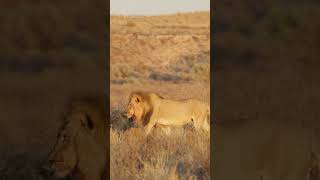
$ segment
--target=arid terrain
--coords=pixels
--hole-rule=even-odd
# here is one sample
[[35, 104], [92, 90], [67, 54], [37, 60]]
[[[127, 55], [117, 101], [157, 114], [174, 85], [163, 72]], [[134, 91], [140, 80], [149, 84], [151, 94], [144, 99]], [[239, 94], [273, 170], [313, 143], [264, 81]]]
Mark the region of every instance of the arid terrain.
[[[111, 34], [110, 54], [111, 68], [110, 77], [111, 75], [111, 106], [114, 107], [114, 104], [119, 104], [119, 100], [114, 98], [124, 97], [122, 93], [127, 94], [129, 93], [120, 91], [141, 85], [152, 89], [153, 83], [155, 88], [159, 83], [166, 84], [168, 88], [184, 87], [181, 84], [188, 86], [195, 84], [202, 84], [204, 88], [209, 88], [210, 56], [210, 16], [208, 12], [200, 12], [198, 13], [182, 14], [154, 17], [143, 17], [111, 16], [110, 28]], [[183, 92], [177, 91], [177, 96], [184, 97]], [[157, 91], [165, 91], [162, 87]], [[201, 98], [208, 99], [209, 95]], [[168, 97], [174, 94], [168, 93]], [[204, 93], [197, 93], [200, 95]]]
[[111, 79], [110, 83], [111, 93], [111, 122], [112, 126], [110, 143], [111, 157], [110, 167], [111, 179], [178, 179], [190, 177], [210, 178], [210, 137], [208, 133], [198, 133], [177, 129], [170, 137], [156, 131], [149, 137], [145, 138], [137, 128], [125, 130], [133, 125], [119, 114], [124, 110], [130, 92], [136, 90], [151, 91], [159, 93], [163, 97], [177, 100], [188, 98], [195, 98], [210, 103], [210, 12], [196, 12], [192, 13], [152, 16], [111, 16], [110, 28], [111, 34], [110, 55]]
[[[211, 19], [214, 31], [209, 34], [209, 14], [205, 12], [154, 17], [137, 17], [111, 16], [111, 73], [111, 123], [115, 126], [111, 133], [111, 163], [112, 177], [129, 179], [145, 177], [146, 179], [174, 177], [209, 176], [209, 170], [209, 154], [208, 147], [209, 137], [201, 134], [197, 137], [187, 131], [184, 133], [177, 130], [174, 135], [159, 143], [155, 143], [164, 136], [160, 132], [144, 140], [134, 129], [123, 132], [121, 130], [132, 126], [120, 114], [125, 105], [130, 91], [139, 89], [157, 92], [166, 98], [179, 99], [192, 97], [209, 102], [209, 62], [214, 71], [213, 84], [214, 108], [211, 112], [218, 125], [230, 120], [239, 122], [249, 120], [283, 121], [303, 127], [319, 127], [320, 84], [319, 57], [320, 48], [319, 31], [319, 3], [311, 0], [309, 5], [303, 1], [258, 1], [248, 0], [242, 1], [222, 0], [215, 3], [214, 15]], [[6, 0], [1, 3], [1, 8], [0, 89], [0, 180], [33, 180], [56, 179], [52, 177], [44, 177], [40, 167], [54, 144], [61, 121], [64, 105], [69, 98], [80, 95], [106, 93], [106, 43], [102, 35], [105, 31], [105, 16], [101, 17], [100, 12], [105, 12], [104, 2], [96, 5], [96, 1], [82, 0], [60, 1], [38, 1]], [[210, 63], [209, 52], [214, 51], [214, 63]], [[209, 49], [210, 37], [215, 45]], [[255, 135], [251, 133], [250, 140], [255, 140]]]

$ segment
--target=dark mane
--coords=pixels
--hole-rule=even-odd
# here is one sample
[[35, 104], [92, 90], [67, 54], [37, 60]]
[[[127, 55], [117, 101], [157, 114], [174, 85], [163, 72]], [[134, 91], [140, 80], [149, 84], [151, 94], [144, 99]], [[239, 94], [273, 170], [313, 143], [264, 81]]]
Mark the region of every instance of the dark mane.
[[[73, 106], [76, 104], [82, 104], [89, 107], [91, 110], [91, 108], [97, 110], [99, 114], [103, 117], [108, 117], [107, 104], [107, 97], [95, 95], [86, 95], [82, 96], [75, 96], [71, 98], [68, 99], [65, 105], [65, 107], [66, 107], [63, 114], [63, 125], [67, 124], [66, 116], [73, 111], [75, 107]], [[100, 120], [103, 120], [105, 125], [108, 124], [105, 122], [109, 119], [107, 118], [103, 118]]]
[[133, 91], [132, 93], [131, 91], [130, 97], [132, 97], [132, 95], [137, 95], [141, 97], [144, 101], [145, 105], [145, 108], [149, 108], [144, 112], [142, 119], [142, 124], [145, 125], [149, 122], [146, 120], [150, 120], [150, 117], [153, 111], [153, 108], [152, 108], [150, 96], [149, 96], [151, 93], [157, 96], [158, 98], [163, 99], [164, 99], [163, 97], [156, 93], [143, 91]]
[[107, 113], [107, 97], [100, 96], [96, 95], [90, 95], [92, 96], [85, 95], [87, 96], [82, 96], [74, 97], [70, 98], [67, 102], [67, 109], [71, 109], [73, 104], [77, 103], [81, 103], [86, 104], [92, 107], [94, 107], [106, 113]]

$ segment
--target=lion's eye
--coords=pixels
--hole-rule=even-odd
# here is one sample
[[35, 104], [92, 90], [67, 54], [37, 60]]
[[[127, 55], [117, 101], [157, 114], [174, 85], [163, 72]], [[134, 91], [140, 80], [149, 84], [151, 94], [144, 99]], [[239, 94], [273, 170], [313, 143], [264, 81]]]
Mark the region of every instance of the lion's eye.
[[64, 134], [62, 137], [62, 142], [66, 142], [70, 139], [69, 138], [68, 136]]

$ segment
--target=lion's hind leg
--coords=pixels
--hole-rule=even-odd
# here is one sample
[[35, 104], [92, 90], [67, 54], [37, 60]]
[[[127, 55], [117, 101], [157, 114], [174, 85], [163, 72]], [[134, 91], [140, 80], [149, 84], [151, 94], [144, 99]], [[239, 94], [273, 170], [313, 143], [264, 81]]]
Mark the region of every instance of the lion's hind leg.
[[207, 113], [206, 112], [206, 117], [204, 121], [204, 125], [203, 126], [206, 131], [210, 132], [210, 120], [211, 122], [210, 115], [210, 108], [209, 106]]
[[207, 132], [211, 131], [210, 130], [210, 117], [209, 112], [204, 113], [201, 117], [200, 115], [197, 120], [197, 121], [194, 122], [194, 125], [196, 129], [201, 129]]
[[[210, 125], [207, 119], [204, 121], [203, 128], [204, 130], [208, 132], [210, 132]], [[209, 118], [209, 120], [210, 120], [210, 119]]]

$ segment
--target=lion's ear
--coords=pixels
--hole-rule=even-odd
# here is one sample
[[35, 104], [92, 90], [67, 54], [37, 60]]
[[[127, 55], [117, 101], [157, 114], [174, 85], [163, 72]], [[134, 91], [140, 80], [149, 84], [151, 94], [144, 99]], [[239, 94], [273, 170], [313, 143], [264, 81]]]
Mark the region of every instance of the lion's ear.
[[137, 103], [141, 102], [141, 97], [138, 97], [137, 95], [136, 100]]
[[81, 122], [82, 126], [86, 128], [91, 130], [92, 128], [93, 130], [94, 125], [92, 120], [90, 116], [87, 114], [85, 114], [83, 118], [82, 117]]

